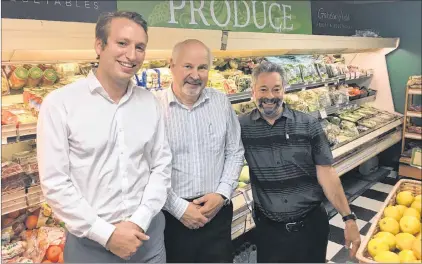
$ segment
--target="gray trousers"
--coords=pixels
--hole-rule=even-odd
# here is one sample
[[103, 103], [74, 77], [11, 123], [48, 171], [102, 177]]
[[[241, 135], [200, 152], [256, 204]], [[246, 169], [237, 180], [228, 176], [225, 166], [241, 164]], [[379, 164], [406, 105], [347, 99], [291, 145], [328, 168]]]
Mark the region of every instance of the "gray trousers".
[[96, 242], [87, 238], [79, 238], [73, 235], [68, 232], [64, 252], [64, 262], [67, 263], [166, 263], [166, 255], [164, 243], [164, 239], [165, 217], [161, 211], [152, 221], [146, 235], [150, 235], [150, 240], [144, 241], [142, 246], [138, 250], [136, 254], [132, 256], [130, 260], [126, 261], [115, 255]]

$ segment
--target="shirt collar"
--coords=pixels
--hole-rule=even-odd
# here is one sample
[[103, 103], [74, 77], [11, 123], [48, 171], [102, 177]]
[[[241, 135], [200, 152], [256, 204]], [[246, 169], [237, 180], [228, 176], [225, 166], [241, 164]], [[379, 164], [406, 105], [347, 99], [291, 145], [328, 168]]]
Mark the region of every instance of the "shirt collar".
[[[294, 119], [293, 114], [291, 108], [290, 110], [284, 102], [283, 105], [283, 111], [281, 116], [279, 117], [285, 117], [290, 119]], [[262, 116], [258, 108], [256, 108], [252, 111], [251, 116], [252, 120], [256, 121], [257, 120], [260, 118], [262, 118]]]
[[[173, 92], [172, 83], [169, 88], [167, 90], [167, 97], [169, 105], [173, 104], [174, 103], [179, 103], [177, 104], [183, 105], [177, 98]], [[196, 103], [194, 104], [193, 108], [206, 101], [209, 100], [209, 92], [205, 87], [202, 92]]]
[[[92, 69], [89, 73], [87, 77], [88, 79], [89, 88], [91, 93], [98, 91], [105, 92], [104, 88], [103, 87], [95, 75], [96, 69]], [[126, 94], [127, 96], [131, 96], [132, 93], [135, 86], [136, 86], [132, 79], [130, 79], [128, 86], [128, 88]]]

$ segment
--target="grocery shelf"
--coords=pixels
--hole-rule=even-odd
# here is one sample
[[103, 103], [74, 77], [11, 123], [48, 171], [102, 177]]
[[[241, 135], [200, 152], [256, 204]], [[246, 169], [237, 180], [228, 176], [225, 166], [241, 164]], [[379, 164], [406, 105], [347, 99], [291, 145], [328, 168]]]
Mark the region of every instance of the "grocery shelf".
[[418, 95], [422, 95], [422, 89], [413, 89], [409, 88], [408, 91], [409, 94]]
[[399, 161], [400, 163], [404, 163], [410, 165], [411, 158], [409, 157], [401, 157]]
[[316, 82], [309, 83], [293, 84], [289, 86], [286, 86], [285, 91], [287, 93], [300, 90], [304, 90], [310, 88], [315, 88], [323, 86], [333, 85], [337, 84], [341, 81], [355, 81], [367, 79], [372, 77], [374, 75], [369, 75], [361, 76], [357, 78], [349, 78], [345, 76], [347, 75], [341, 75], [337, 77], [330, 78]]
[[422, 112], [411, 111], [407, 111], [407, 116], [410, 117], [422, 118]]
[[251, 92], [240, 92], [242, 93], [231, 94], [227, 94], [227, 96], [232, 104], [240, 103], [250, 101], [251, 99]]
[[366, 161], [377, 155], [388, 148], [397, 143], [400, 142], [402, 135], [402, 131], [395, 131], [390, 133], [379, 139], [375, 139], [374, 141], [368, 142], [363, 146], [361, 145], [359, 150], [354, 152], [340, 160], [335, 163], [334, 167], [339, 176], [341, 176], [355, 168]]
[[1, 215], [5, 215], [9, 213], [14, 212], [18, 210], [24, 209], [38, 205], [41, 203], [45, 202], [40, 185], [35, 185], [37, 186], [32, 186], [26, 189], [22, 189], [5, 193], [2, 193], [1, 200]]
[[422, 136], [421, 134], [406, 132], [405, 134], [405, 138], [420, 140], [422, 140]]
[[[328, 115], [335, 114], [336, 113], [343, 110], [352, 109], [356, 107], [360, 106], [366, 103], [374, 101], [377, 97], [374, 95], [367, 97], [347, 102], [347, 103], [335, 106], [331, 106], [327, 107], [324, 109], [327, 116]], [[322, 118], [321, 114], [322, 110], [319, 110], [315, 111], [308, 113], [316, 118]]]
[[[375, 139], [385, 133], [397, 127], [402, 125], [403, 120], [404, 119], [400, 118], [398, 119], [393, 121], [374, 130], [369, 131], [363, 134], [358, 138], [357, 138], [350, 142], [345, 144], [338, 147], [333, 150], [332, 151], [333, 156], [335, 159], [340, 157], [369, 142]], [[399, 134], [402, 134], [401, 130]]]
[[413, 178], [418, 180], [422, 180], [422, 171], [421, 169], [407, 164], [401, 163], [399, 166], [398, 176]]

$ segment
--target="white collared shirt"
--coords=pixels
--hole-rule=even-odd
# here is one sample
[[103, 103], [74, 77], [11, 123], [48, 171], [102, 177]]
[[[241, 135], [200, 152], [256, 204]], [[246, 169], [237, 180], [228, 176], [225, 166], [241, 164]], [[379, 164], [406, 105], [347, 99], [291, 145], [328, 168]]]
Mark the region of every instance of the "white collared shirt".
[[59, 218], [63, 220], [71, 233], [79, 237], [87, 237], [105, 246], [115, 228], [113, 224], [126, 219], [136, 224], [146, 232], [152, 219], [162, 208], [165, 203], [170, 186], [171, 164], [172, 157], [165, 133], [165, 128], [159, 103], [151, 93], [130, 83], [126, 93], [117, 104], [110, 98], [93, 73], [91, 72], [88, 77], [54, 91], [46, 97], [42, 104], [38, 119], [37, 134], [38, 163], [42, 190], [48, 203]]
[[169, 143], [173, 154], [172, 177], [172, 187], [165, 205], [165, 209], [178, 219], [182, 217], [189, 203], [184, 199], [195, 198], [210, 193], [218, 193], [230, 199], [238, 183], [238, 179], [244, 160], [244, 150], [241, 138], [240, 124], [227, 96], [215, 89], [205, 88], [191, 110], [178, 101], [171, 88], [155, 93], [162, 106]]

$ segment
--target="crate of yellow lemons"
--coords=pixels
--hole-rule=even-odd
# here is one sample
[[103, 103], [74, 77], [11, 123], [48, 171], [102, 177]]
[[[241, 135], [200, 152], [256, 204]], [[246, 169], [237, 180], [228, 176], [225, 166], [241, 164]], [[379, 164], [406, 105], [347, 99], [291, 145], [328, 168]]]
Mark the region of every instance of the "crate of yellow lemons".
[[382, 217], [378, 222], [379, 232], [371, 237], [367, 245], [367, 250], [369, 254], [375, 262], [388, 263], [421, 263], [421, 195], [415, 195], [410, 191], [401, 191], [397, 193], [394, 205], [389, 205], [384, 208]]

